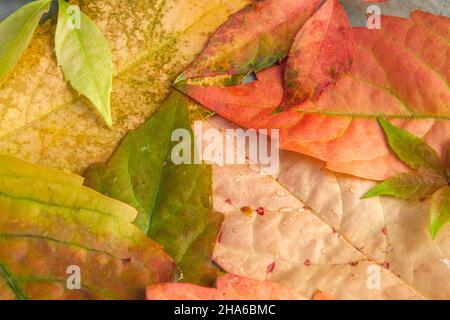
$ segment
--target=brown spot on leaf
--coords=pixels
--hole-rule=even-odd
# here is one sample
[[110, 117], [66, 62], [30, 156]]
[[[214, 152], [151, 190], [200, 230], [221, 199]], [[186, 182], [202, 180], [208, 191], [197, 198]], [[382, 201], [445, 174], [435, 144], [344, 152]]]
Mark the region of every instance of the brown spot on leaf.
[[251, 207], [247, 206], [245, 206], [240, 208], [240, 211], [247, 216], [251, 217], [253, 215], [253, 211]]

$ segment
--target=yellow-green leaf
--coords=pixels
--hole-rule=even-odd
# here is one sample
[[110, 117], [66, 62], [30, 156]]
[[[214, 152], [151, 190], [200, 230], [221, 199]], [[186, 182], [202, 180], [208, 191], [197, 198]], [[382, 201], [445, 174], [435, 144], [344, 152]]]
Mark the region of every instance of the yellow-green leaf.
[[[110, 106], [110, 95], [112, 88], [112, 55], [108, 44], [101, 31], [89, 17], [68, 3], [62, 0], [58, 0], [59, 6], [58, 22], [56, 31], [55, 42], [56, 52], [58, 63], [62, 68], [66, 80], [81, 94], [88, 98], [93, 104], [105, 121], [108, 126], [112, 126], [112, 122]], [[77, 15], [79, 15], [79, 21], [77, 21]]]
[[367, 192], [362, 198], [364, 199], [376, 196], [393, 196], [405, 199], [421, 199], [429, 196], [445, 185], [445, 182], [441, 179], [425, 175], [415, 172], [409, 173], [400, 174], [379, 184]]
[[433, 240], [439, 231], [445, 224], [450, 222], [450, 187], [446, 186], [434, 194], [432, 199], [432, 203], [430, 211], [430, 230]]
[[436, 151], [419, 138], [410, 133], [395, 126], [385, 120], [380, 119], [379, 122], [385, 133], [390, 147], [401, 160], [414, 169], [425, 174], [432, 175], [440, 178], [444, 181], [446, 181], [446, 175], [442, 160], [436, 152]]
[[[144, 289], [147, 284], [176, 280], [177, 270], [173, 261], [162, 249], [160, 245], [150, 239], [131, 223], [136, 215], [136, 210], [128, 205], [100, 194], [84, 186], [73, 183], [73, 178], [63, 173], [55, 173], [52, 182], [41, 178], [51, 171], [39, 166], [8, 158], [6, 165], [14, 164], [17, 169], [14, 176], [7, 172], [0, 172], [0, 300], [7, 299], [144, 299]], [[0, 158], [0, 167], [3, 167], [3, 158]], [[77, 290], [70, 286], [78, 283]], [[22, 167], [25, 174], [19, 173]], [[71, 274], [79, 279], [70, 278]], [[34, 170], [36, 177], [31, 175]]]
[[22, 7], [0, 23], [0, 36], [1, 40], [0, 49], [0, 86], [11, 70], [19, 60], [29, 45], [40, 19], [44, 13], [48, 11], [51, 1], [49, 0], [38, 0], [30, 3]]

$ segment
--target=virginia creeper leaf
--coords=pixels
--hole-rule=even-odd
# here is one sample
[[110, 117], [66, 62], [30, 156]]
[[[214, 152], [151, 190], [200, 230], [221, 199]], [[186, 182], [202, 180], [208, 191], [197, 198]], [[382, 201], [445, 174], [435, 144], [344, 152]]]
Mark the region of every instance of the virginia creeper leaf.
[[433, 240], [441, 228], [446, 224], [450, 222], [450, 187], [446, 186], [438, 191], [433, 195], [431, 207], [430, 212], [430, 230]]
[[[213, 284], [218, 271], [210, 265], [213, 246], [218, 235], [223, 218], [221, 214], [212, 212], [211, 197], [211, 167], [203, 164], [175, 164], [172, 160], [172, 151], [179, 141], [172, 141], [172, 135], [175, 130], [182, 129], [192, 137], [189, 119], [188, 100], [175, 90], [167, 99], [158, 112], [153, 115], [146, 123], [126, 136], [115, 153], [106, 165], [98, 164], [91, 167], [85, 173], [87, 185], [101, 192], [131, 205], [139, 211], [135, 224], [150, 237], [161, 243], [178, 264], [184, 273], [184, 280], [208, 285]], [[186, 144], [193, 155], [193, 140]]]
[[[72, 182], [73, 178], [62, 173], [54, 175], [52, 182], [41, 178], [49, 170], [35, 165], [36, 178], [30, 175], [33, 165], [17, 161], [16, 165], [17, 171], [15, 176], [0, 174], [0, 299], [143, 299], [143, 290], [148, 283], [153, 283], [171, 281], [175, 279], [176, 269], [174, 262], [162, 249], [160, 245], [150, 239], [132, 224], [137, 211], [128, 205], [102, 195], [87, 188]], [[80, 282], [80, 290], [72, 290], [67, 284], [69, 275], [77, 269]], [[11, 164], [15, 159], [8, 158], [7, 165]], [[21, 167], [25, 169], [24, 175], [19, 174]]]
[[103, 118], [108, 126], [112, 127], [112, 121], [110, 103], [110, 96], [112, 88], [112, 79], [113, 75], [112, 56], [107, 40], [103, 36], [102, 32], [90, 18], [80, 11], [79, 26], [77, 26], [74, 17], [77, 13], [70, 10], [71, 5], [63, 0], [58, 0], [59, 8], [58, 21], [55, 38], [55, 46], [58, 64], [61, 66], [66, 80], [81, 94], [89, 99]]
[[296, 292], [281, 285], [267, 281], [260, 281], [228, 274], [217, 279], [216, 288], [206, 288], [191, 284], [162, 284], [152, 285], [147, 288], [147, 300], [304, 300], [305, 298]]
[[254, 2], [231, 16], [210, 38], [206, 47], [197, 59], [177, 78], [176, 83], [190, 78], [207, 77], [228, 74], [233, 75], [240, 74], [245, 75], [253, 71], [258, 71], [267, 67], [284, 58], [287, 54], [295, 35], [316, 9], [321, 1], [315, 0], [264, 0]]
[[54, 52], [55, 19], [49, 20], [43, 25], [38, 27], [30, 46], [7, 81], [0, 88], [0, 153], [14, 156], [31, 162], [81, 173], [92, 163], [106, 161], [126, 133], [142, 124], [160, 105], [177, 75], [186, 68], [204, 47], [210, 33], [226, 20], [228, 16], [247, 4], [249, 0], [167, 0], [163, 1], [145, 0], [131, 2], [127, 0], [83, 0], [81, 10], [100, 28], [112, 51], [114, 76], [111, 106], [114, 126], [110, 130], [92, 109], [92, 104], [76, 92], [64, 79], [63, 73], [57, 64]]
[[350, 71], [355, 52], [355, 41], [352, 28], [346, 14], [338, 0], [328, 0], [305, 24], [298, 33], [290, 50], [285, 75], [285, 90], [283, 108], [291, 107], [301, 103], [308, 99], [317, 99], [321, 93], [340, 79], [342, 74]]
[[364, 199], [375, 196], [393, 196], [405, 199], [422, 199], [428, 197], [447, 184], [441, 179], [418, 173], [407, 173], [398, 175], [379, 184], [365, 194], [362, 198]]
[[[283, 67], [275, 66], [257, 73], [257, 81], [237, 86], [224, 88], [214, 87], [186, 86], [186, 93], [206, 107], [238, 125], [249, 128], [278, 128], [280, 132], [280, 148], [303, 153], [317, 158], [324, 161], [329, 169], [375, 180], [385, 180], [410, 169], [394, 155], [386, 142], [384, 133], [375, 119], [354, 118], [322, 115], [318, 114], [306, 114], [293, 108], [280, 113], [273, 114], [283, 97]], [[413, 120], [396, 120], [391, 121], [421, 138], [436, 150], [442, 153], [450, 138], [450, 121], [417, 119]]]
[[446, 180], [446, 175], [442, 160], [435, 150], [419, 138], [408, 132], [399, 128], [380, 118], [379, 122], [385, 133], [390, 147], [400, 159], [414, 169], [425, 174], [433, 175], [438, 177], [445, 182]]
[[0, 37], [2, 40], [0, 47], [0, 85], [4, 82], [6, 77], [19, 60], [29, 45], [39, 21], [43, 14], [49, 10], [51, 0], [38, 0], [25, 5], [16, 11], [6, 19], [0, 22]]

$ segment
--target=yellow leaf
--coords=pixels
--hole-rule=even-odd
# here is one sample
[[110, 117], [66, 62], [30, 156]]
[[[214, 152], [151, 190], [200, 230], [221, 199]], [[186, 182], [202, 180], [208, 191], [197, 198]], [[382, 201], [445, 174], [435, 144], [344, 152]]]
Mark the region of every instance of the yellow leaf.
[[54, 51], [54, 25], [50, 21], [38, 29], [30, 47], [9, 78], [0, 88], [0, 153], [14, 156], [51, 167], [63, 168], [79, 173], [92, 163], [106, 161], [126, 132], [135, 128], [154, 112], [166, 95], [173, 80], [196, 56], [202, 49], [210, 33], [226, 20], [229, 15], [246, 5], [249, 0], [181, 0], [112, 0], [85, 0], [81, 10], [99, 26], [108, 41], [112, 51], [114, 76], [111, 103], [114, 125], [111, 131], [104, 125], [101, 118], [93, 111], [87, 99], [79, 97], [64, 80], [61, 70], [57, 66]]

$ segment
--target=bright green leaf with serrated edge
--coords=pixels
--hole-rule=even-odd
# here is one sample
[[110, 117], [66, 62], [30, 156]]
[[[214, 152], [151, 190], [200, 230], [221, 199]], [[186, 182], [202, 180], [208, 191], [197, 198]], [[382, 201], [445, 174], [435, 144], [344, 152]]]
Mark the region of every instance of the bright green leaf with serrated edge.
[[392, 196], [407, 199], [421, 199], [429, 196], [445, 185], [445, 183], [440, 179], [418, 173], [404, 173], [406, 174], [401, 174], [385, 181], [379, 184], [367, 192], [362, 198], [364, 199], [376, 196]]
[[386, 135], [389, 145], [396, 155], [404, 162], [412, 168], [422, 173], [439, 177], [445, 181], [446, 181], [445, 169], [442, 161], [437, 152], [419, 138], [408, 132], [401, 129], [382, 119], [378, 120]]
[[49, 0], [41, 0], [32, 2], [24, 6], [15, 12], [6, 19], [0, 23], [0, 37], [1, 41], [0, 48], [0, 86], [29, 45], [35, 30], [43, 14], [48, 11], [51, 1]]
[[108, 126], [112, 126], [112, 122], [110, 106], [110, 96], [112, 88], [112, 55], [108, 43], [100, 30], [93, 21], [83, 13], [77, 9], [78, 7], [72, 6], [64, 1], [58, 0], [59, 8], [58, 21], [55, 38], [55, 44], [58, 63], [62, 68], [66, 81], [70, 82], [73, 88], [81, 94], [89, 99], [104, 119]]
[[[206, 285], [212, 285], [219, 271], [211, 266], [212, 253], [224, 216], [212, 211], [211, 197], [212, 191], [212, 167], [204, 164], [174, 164], [171, 159], [172, 150], [180, 141], [172, 141], [172, 133], [179, 128], [192, 137], [190, 125], [187, 99], [174, 90], [160, 108], [146, 123], [126, 136], [118, 149], [106, 165], [98, 164], [90, 167], [85, 174], [87, 185], [105, 194], [130, 204], [139, 211], [135, 224], [149, 236], [163, 245], [165, 249], [174, 259], [183, 272], [185, 281]], [[194, 148], [191, 140], [191, 156]]]
[[430, 230], [433, 240], [439, 231], [446, 223], [450, 222], [450, 187], [448, 186], [441, 189], [433, 195], [431, 207], [430, 212]]

